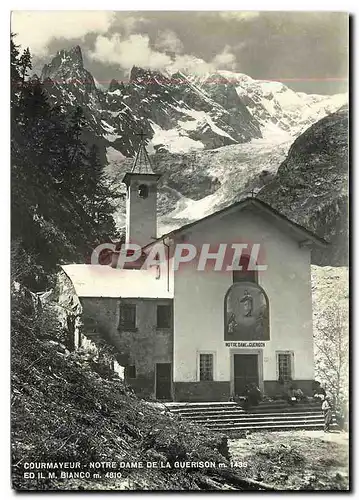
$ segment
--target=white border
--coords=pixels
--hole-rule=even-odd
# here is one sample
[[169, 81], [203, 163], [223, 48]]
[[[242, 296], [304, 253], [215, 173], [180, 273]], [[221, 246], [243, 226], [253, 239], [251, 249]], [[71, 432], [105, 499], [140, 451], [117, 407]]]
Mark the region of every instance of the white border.
[[[0, 95], [4, 102], [1, 109], [8, 111], [2, 114], [2, 127], [1, 134], [3, 158], [0, 174], [2, 227], [3, 235], [1, 249], [1, 298], [2, 322], [1, 377], [2, 401], [9, 410], [2, 413], [2, 431], [1, 476], [0, 485], [3, 499], [11, 497], [16, 493], [10, 487], [10, 421], [9, 414], [10, 390], [9, 380], [10, 368], [10, 350], [9, 289], [10, 277], [9, 256], [10, 224], [9, 220], [10, 188], [9, 163], [6, 159], [9, 153], [10, 135], [9, 97], [10, 83], [8, 75], [9, 61], [9, 27], [10, 9], [17, 10], [98, 10], [100, 6], [104, 10], [205, 10], [226, 10], [313, 11], [346, 11], [355, 15], [358, 10], [358, 2], [353, 0], [343, 0], [339, 2], [331, 0], [322, 1], [316, 0], [302, 0], [298, 2], [290, 2], [281, 0], [259, 0], [243, 1], [239, 4], [237, 0], [226, 0], [219, 3], [209, 0], [205, 4], [198, 0], [175, 0], [170, 3], [156, 0], [133, 0], [127, 4], [112, 0], [103, 0], [100, 5], [97, 1], [91, 0], [74, 2], [67, 0], [48, 2], [39, 0], [35, 1], [18, 0], [17, 2], [3, 3], [1, 7], [0, 21], [1, 25], [0, 34], [2, 38], [1, 65], [4, 75], [0, 82], [1, 86]], [[353, 202], [353, 225], [358, 235], [359, 218], [356, 217], [358, 204]], [[352, 366], [359, 357], [359, 341], [353, 344], [355, 351], [352, 356]], [[359, 173], [352, 180], [353, 184], [352, 189], [358, 187]], [[356, 296], [352, 308], [359, 311], [359, 300]], [[357, 65], [353, 66], [354, 83], [358, 81], [357, 74]], [[353, 42], [358, 51], [357, 36], [356, 31], [353, 35]], [[51, 493], [40, 493], [42, 498], [51, 498]], [[357, 472], [358, 462], [354, 461], [353, 475]], [[64, 498], [76, 497], [77, 492], [69, 493]], [[95, 496], [106, 497], [106, 493], [100, 493]], [[357, 379], [354, 379], [354, 387], [358, 387]], [[356, 271], [353, 276], [355, 284], [357, 276]], [[353, 139], [353, 145], [357, 143], [355, 135]], [[38, 493], [26, 493], [32, 497]], [[353, 133], [358, 133], [356, 128]], [[306, 492], [305, 497], [309, 498]]]

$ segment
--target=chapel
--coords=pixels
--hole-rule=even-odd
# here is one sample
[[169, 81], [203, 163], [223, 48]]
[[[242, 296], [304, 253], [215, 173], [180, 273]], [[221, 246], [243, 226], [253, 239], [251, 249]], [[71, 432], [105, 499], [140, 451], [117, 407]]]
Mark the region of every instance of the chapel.
[[[76, 345], [81, 346], [89, 339], [104, 338], [116, 348], [118, 363], [123, 366], [125, 379], [141, 397], [165, 401], [227, 401], [232, 397], [242, 395], [250, 384], [256, 384], [265, 395], [274, 396], [282, 390], [283, 384], [292, 382], [306, 394], [311, 392], [314, 375], [311, 279], [311, 251], [313, 247], [324, 247], [327, 243], [303, 227], [291, 221], [265, 203], [253, 197], [249, 197], [200, 219], [162, 233], [157, 228], [157, 199], [160, 174], [155, 173], [142, 138], [132, 169], [125, 174], [123, 179], [126, 189], [126, 245], [135, 244], [141, 248], [140, 259], [121, 268], [117, 266], [120, 249], [114, 249], [110, 264], [74, 264], [62, 266], [64, 278], [73, 289], [81, 306], [81, 329], [77, 332]], [[199, 252], [195, 259], [175, 264], [176, 252], [187, 245]], [[243, 249], [235, 266], [222, 256], [233, 244]], [[141, 265], [149, 255], [157, 252], [163, 257], [147, 266]], [[202, 270], [198, 268], [201, 258], [206, 260]]]

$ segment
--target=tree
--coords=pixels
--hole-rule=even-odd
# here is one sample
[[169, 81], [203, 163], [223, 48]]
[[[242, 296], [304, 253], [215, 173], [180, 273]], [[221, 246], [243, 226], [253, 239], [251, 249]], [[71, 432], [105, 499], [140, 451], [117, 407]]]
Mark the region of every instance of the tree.
[[314, 338], [316, 366], [316, 374], [319, 379], [324, 385], [338, 407], [347, 405], [348, 399], [348, 367], [349, 343], [347, 317], [347, 312], [336, 303], [329, 305], [323, 312], [320, 321], [316, 326], [316, 333]]
[[19, 59], [20, 77], [21, 75], [22, 82], [24, 85], [25, 80], [28, 75], [28, 70], [32, 70], [31, 56], [29, 48], [26, 48]]
[[16, 45], [14, 41], [14, 36], [15, 35], [11, 34], [10, 45], [10, 53], [11, 57], [10, 68], [11, 74], [10, 72], [11, 80], [11, 99], [12, 111], [17, 104], [18, 98], [19, 84], [21, 80], [20, 74], [19, 51], [19, 46]]
[[89, 214], [97, 224], [108, 232], [108, 234], [114, 233], [114, 224], [112, 214], [114, 209], [111, 202], [116, 196], [114, 191], [106, 182], [104, 178], [103, 166], [100, 160], [98, 147], [94, 144], [93, 144], [88, 154], [87, 159], [88, 171], [86, 176], [87, 182], [86, 188], [87, 204], [87, 209]]
[[83, 261], [99, 243], [103, 242], [115, 233], [111, 204], [109, 200], [110, 192], [106, 187], [103, 177], [103, 167], [95, 150], [84, 140], [89, 128], [82, 109], [78, 106], [70, 114], [49, 103], [46, 92], [40, 82], [27, 79], [28, 71], [31, 67], [31, 55], [27, 49], [21, 54], [11, 38], [11, 74], [13, 91], [11, 95], [12, 112], [11, 169], [12, 195], [11, 199], [12, 217], [12, 240], [16, 240], [19, 254], [23, 251], [31, 264], [32, 273], [15, 271], [22, 279], [26, 279], [26, 285], [33, 289], [42, 289], [48, 286], [49, 280], [59, 264], [66, 262]]

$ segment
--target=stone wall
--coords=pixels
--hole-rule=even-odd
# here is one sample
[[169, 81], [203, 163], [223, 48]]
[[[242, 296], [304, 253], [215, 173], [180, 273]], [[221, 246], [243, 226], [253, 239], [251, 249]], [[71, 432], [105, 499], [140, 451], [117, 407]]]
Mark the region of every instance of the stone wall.
[[[139, 396], [150, 398], [155, 397], [155, 373], [156, 363], [172, 363], [173, 357], [173, 327], [168, 329], [157, 329], [157, 305], [172, 305], [172, 299], [138, 299], [92, 298], [80, 298], [83, 309], [83, 331], [86, 336], [92, 336], [95, 332], [117, 348], [118, 352], [117, 358], [119, 363], [128, 366], [134, 365], [136, 369], [136, 379], [128, 379], [125, 372], [125, 378]], [[132, 331], [120, 330], [119, 325], [121, 304], [136, 304], [136, 329]]]
[[230, 382], [206, 381], [200, 381], [196, 382], [174, 382], [174, 397], [175, 401], [190, 401], [197, 402], [224, 401], [228, 401], [230, 397]]

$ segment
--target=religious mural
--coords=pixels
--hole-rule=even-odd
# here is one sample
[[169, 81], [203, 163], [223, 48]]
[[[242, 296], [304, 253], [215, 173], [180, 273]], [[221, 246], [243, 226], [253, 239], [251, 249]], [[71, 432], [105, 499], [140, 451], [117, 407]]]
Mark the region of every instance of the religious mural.
[[249, 341], [258, 340], [269, 340], [270, 336], [269, 331], [269, 311], [267, 298], [261, 287], [255, 283], [244, 282], [242, 283], [235, 283], [228, 291], [225, 298], [225, 319], [224, 340], [228, 341], [231, 340]]

